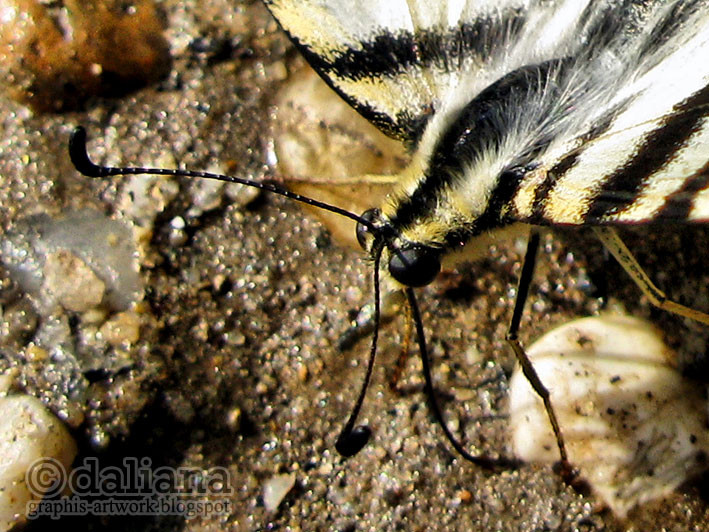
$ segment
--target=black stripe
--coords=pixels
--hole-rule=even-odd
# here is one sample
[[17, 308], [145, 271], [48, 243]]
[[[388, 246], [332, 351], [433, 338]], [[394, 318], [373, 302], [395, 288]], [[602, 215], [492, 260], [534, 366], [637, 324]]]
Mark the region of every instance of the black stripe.
[[607, 132], [611, 127], [616, 117], [626, 106], [629, 100], [625, 100], [606, 113], [588, 132], [581, 136], [580, 145], [578, 149], [573, 150], [557, 162], [547, 173], [546, 180], [535, 190], [535, 197], [532, 204], [532, 215], [525, 220], [535, 223], [553, 223], [554, 221], [545, 219], [545, 212], [547, 200], [549, 195], [556, 185], [559, 180], [568, 172], [577, 165], [581, 153], [589, 146], [591, 142], [599, 138]]
[[[437, 143], [427, 170], [414, 193], [398, 205], [395, 215], [390, 219], [390, 223], [399, 231], [411, 225], [418, 218], [425, 218], [436, 206], [440, 193], [464, 173], [464, 169], [485, 151], [500, 145], [523, 112], [525, 103], [535, 106], [541, 105], [539, 95], [546, 90], [545, 102], [554, 103], [553, 93], [559, 89], [559, 85], [553, 86], [549, 80], [558, 79], [550, 73], [572, 63], [564, 60], [555, 60], [537, 65], [526, 66], [508, 74], [487, 88], [465, 106]], [[520, 153], [518, 158], [509, 166], [514, 167], [526, 165], [539, 150], [544, 148], [539, 142], [526, 153]]]
[[[410, 148], [414, 147], [420, 138], [428, 121], [435, 111], [430, 107], [415, 110], [415, 112], [405, 111], [399, 113], [393, 117], [385, 113], [376, 110], [365, 102], [360, 101], [340, 89], [327, 74], [316, 67], [315, 70], [318, 74], [337, 94], [360, 114], [387, 135], [393, 138], [403, 141]], [[286, 31], [291, 40], [296, 46], [307, 61], [312, 65], [320, 60], [319, 56], [313, 52], [310, 48]]]
[[421, 29], [414, 32], [400, 31], [394, 34], [385, 31], [371, 36], [368, 40], [358, 42], [356, 48], [350, 47], [343, 51], [336, 51], [333, 60], [318, 56], [310, 62], [313, 67], [327, 74], [355, 81], [368, 78], [392, 77], [409, 72], [413, 69], [435, 66], [446, 71], [456, 70], [463, 59], [480, 58], [487, 62], [493, 59], [497, 52], [506, 48], [510, 42], [514, 41], [523, 28], [526, 20], [523, 9], [508, 9], [493, 17], [481, 17], [472, 22], [464, 22], [455, 28]]
[[676, 3], [672, 8], [667, 11], [662, 19], [656, 24], [647, 41], [641, 50], [640, 57], [654, 54], [668, 44], [674, 46], [670, 41], [676, 38], [685, 28], [686, 23], [703, 8], [706, 9], [707, 5], [705, 0], [684, 0]]
[[[663, 206], [653, 218], [653, 220], [659, 220], [686, 221], [692, 209], [694, 200], [698, 192], [706, 189], [709, 184], [709, 161], [698, 172], [687, 178], [682, 187], [667, 197]], [[709, 212], [706, 218], [709, 219]]]
[[459, 249], [463, 246], [472, 238], [486, 231], [502, 227], [516, 221], [511, 218], [504, 218], [501, 214], [505, 206], [509, 205], [518, 191], [519, 187], [527, 173], [534, 169], [530, 167], [516, 167], [502, 172], [499, 177], [496, 187], [492, 191], [485, 210], [472, 224], [466, 225], [461, 224], [445, 235], [446, 247], [451, 250]]
[[413, 68], [429, 68], [433, 66], [445, 71], [454, 71], [460, 69], [463, 61], [475, 57], [485, 62], [493, 61], [523, 29], [525, 21], [523, 9], [508, 9], [493, 17], [482, 17], [471, 23], [462, 23], [458, 27], [441, 30], [421, 30], [414, 33], [401, 31], [396, 34], [382, 33], [373, 36], [367, 41], [360, 42], [358, 49], [350, 48], [335, 54], [335, 59], [330, 60], [319, 55], [286, 28], [283, 29], [308, 62], [328, 84], [350, 105], [364, 117], [389, 136], [404, 141], [411, 150], [418, 142], [428, 121], [435, 111], [434, 106], [438, 102], [429, 102], [421, 109], [406, 109], [394, 116], [378, 111], [335, 86], [333, 77], [356, 81], [366, 78], [390, 77], [405, 73]]
[[643, 144], [628, 162], [607, 177], [604, 184], [595, 192], [589, 208], [583, 217], [584, 221], [592, 223], [601, 221], [605, 216], [617, 213], [628, 207], [637, 200], [650, 176], [668, 164], [696, 131], [706, 114], [709, 103], [709, 84], [676, 106], [672, 113], [665, 117], [664, 124], [646, 135]]
[[559, 179], [561, 178], [578, 163], [580, 151], [577, 150], [564, 157], [551, 168], [547, 173], [545, 181], [537, 187], [532, 205], [532, 209], [531, 220], [543, 220], [548, 196], [556, 185]]

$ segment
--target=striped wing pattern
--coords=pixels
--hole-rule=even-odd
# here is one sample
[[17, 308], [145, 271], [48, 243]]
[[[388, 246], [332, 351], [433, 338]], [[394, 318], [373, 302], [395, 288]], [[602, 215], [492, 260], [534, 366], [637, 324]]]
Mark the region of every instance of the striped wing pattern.
[[[418, 141], [430, 117], [451, 98], [451, 93], [464, 86], [472, 95], [510, 69], [523, 65], [531, 47], [553, 48], [567, 38], [568, 27], [554, 23], [560, 18], [578, 18], [589, 0], [569, 0], [562, 2], [548, 2], [544, 0], [462, 0], [449, 2], [425, 0], [374, 0], [363, 2], [351, 2], [343, 0], [265, 0], [266, 5], [311, 65], [353, 107], [387, 134], [413, 145]], [[540, 24], [558, 29], [545, 35], [545, 43], [539, 43], [537, 34]]]
[[456, 248], [484, 231], [517, 221], [546, 225], [614, 224], [647, 223], [660, 220], [709, 221], [709, 0], [514, 0], [492, 1], [375, 0], [357, 3], [340, 0], [265, 0], [268, 7], [317, 72], [358, 111], [385, 132], [407, 143], [414, 152], [415, 169], [406, 174], [383, 215], [403, 239]]
[[604, 106], [601, 115], [606, 122], [596, 133], [592, 127], [565, 143], [560, 143], [558, 151], [550, 150], [541, 162], [543, 179], [530, 179], [515, 197], [515, 216], [522, 220], [540, 224], [638, 224], [671, 220], [696, 222], [709, 220], [709, 5], [705, 2], [685, 2], [675, 2], [646, 34], [667, 32], [663, 39], [657, 39], [654, 50], [646, 51], [646, 66], [639, 62], [640, 69], [627, 71], [627, 82], [619, 88], [619, 93]]

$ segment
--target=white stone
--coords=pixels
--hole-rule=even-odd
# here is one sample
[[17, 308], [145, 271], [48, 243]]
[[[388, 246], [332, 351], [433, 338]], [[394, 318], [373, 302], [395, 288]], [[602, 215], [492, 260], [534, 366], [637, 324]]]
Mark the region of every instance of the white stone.
[[[26, 509], [29, 502], [38, 500], [55, 484], [51, 482], [55, 474], [63, 475], [68, 472], [77, 451], [76, 444], [61, 421], [48, 411], [37, 398], [27, 395], [13, 395], [0, 398], [0, 530], [7, 530], [26, 520]], [[4, 379], [2, 384], [6, 387], [9, 383]]]
[[287, 494], [294, 486], [296, 478], [295, 474], [291, 473], [292, 474], [286, 474], [276, 475], [266, 480], [263, 485], [263, 499], [266, 510], [273, 513], [278, 507]]
[[[709, 451], [709, 438], [705, 430], [707, 414], [702, 386], [683, 377], [674, 366], [675, 356], [663, 342], [657, 331], [644, 321], [625, 316], [604, 316], [573, 321], [549, 332], [526, 350], [545, 386], [550, 390], [552, 403], [560, 423], [570, 461], [601, 499], [621, 518], [636, 505], [666, 495], [687, 479], [707, 469], [701, 457]], [[558, 450], [543, 404], [518, 368], [510, 383], [510, 424], [513, 429], [513, 444], [517, 457], [529, 462], [553, 462], [559, 459]]]

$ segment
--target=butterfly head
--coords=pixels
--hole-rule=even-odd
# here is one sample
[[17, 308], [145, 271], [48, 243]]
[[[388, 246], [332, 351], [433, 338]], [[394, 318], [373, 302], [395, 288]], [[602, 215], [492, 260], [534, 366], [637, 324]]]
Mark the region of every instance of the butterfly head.
[[406, 287], [419, 287], [428, 285], [434, 280], [441, 268], [441, 250], [431, 246], [419, 243], [403, 240], [382, 215], [379, 209], [370, 209], [363, 213], [360, 220], [357, 224], [356, 235], [359, 243], [363, 250], [374, 256], [378, 254], [382, 255], [384, 270], [397, 282]]

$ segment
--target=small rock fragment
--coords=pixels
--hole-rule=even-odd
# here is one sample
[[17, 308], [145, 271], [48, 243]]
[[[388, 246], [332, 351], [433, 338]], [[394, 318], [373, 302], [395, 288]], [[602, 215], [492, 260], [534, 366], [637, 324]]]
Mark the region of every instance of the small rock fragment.
[[139, 316], [134, 311], [127, 311], [118, 313], [105, 322], [99, 330], [108, 343], [114, 346], [129, 346], [137, 342], [140, 337], [140, 331], [141, 321]]
[[[102, 213], [89, 209], [65, 212], [60, 217], [51, 217], [45, 214], [32, 215], [18, 221], [0, 242], [0, 260], [20, 289], [34, 297], [41, 316], [54, 312], [53, 305], [44, 308], [46, 274], [45, 265], [50, 256], [60, 253], [69, 253], [79, 258], [105, 285], [104, 305], [110, 310], [119, 311], [125, 310], [143, 298], [143, 284], [139, 273], [138, 252], [131, 228], [124, 222], [110, 219]], [[55, 263], [53, 272], [57, 277], [60, 273]]]
[[275, 475], [264, 482], [263, 489], [263, 499], [265, 508], [270, 512], [274, 512], [288, 493], [294, 486], [296, 478], [294, 473], [287, 474]]
[[103, 299], [105, 291], [105, 283], [99, 279], [83, 260], [69, 251], [61, 250], [56, 252], [48, 254], [43, 269], [45, 278], [44, 287], [55, 296], [57, 302], [68, 310], [76, 312], [84, 312], [96, 307], [100, 304]]

